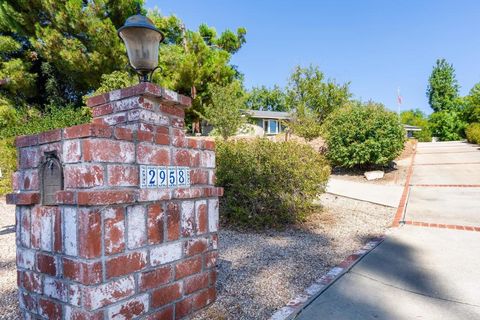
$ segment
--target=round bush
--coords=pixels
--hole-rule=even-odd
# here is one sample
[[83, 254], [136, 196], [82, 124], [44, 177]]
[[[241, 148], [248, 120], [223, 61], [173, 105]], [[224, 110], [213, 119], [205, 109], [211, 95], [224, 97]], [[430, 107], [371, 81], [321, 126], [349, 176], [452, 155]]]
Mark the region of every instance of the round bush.
[[377, 165], [386, 165], [400, 154], [404, 147], [405, 135], [405, 131], [400, 123], [397, 115], [385, 109], [383, 106], [370, 103], [366, 105], [358, 104], [339, 109], [329, 116], [325, 124], [325, 131], [324, 136], [328, 146], [327, 156], [333, 165], [349, 168], [356, 167], [365, 168]]
[[468, 142], [476, 144], [480, 144], [480, 123], [471, 123], [466, 127], [465, 131]]
[[303, 220], [314, 208], [313, 202], [324, 190], [330, 173], [330, 169], [325, 158], [309, 146], [291, 142], [273, 142], [266, 139], [258, 139], [251, 141], [235, 141], [217, 142], [217, 184], [225, 189], [224, 196], [221, 200], [221, 216], [227, 223], [257, 228], [278, 226]]

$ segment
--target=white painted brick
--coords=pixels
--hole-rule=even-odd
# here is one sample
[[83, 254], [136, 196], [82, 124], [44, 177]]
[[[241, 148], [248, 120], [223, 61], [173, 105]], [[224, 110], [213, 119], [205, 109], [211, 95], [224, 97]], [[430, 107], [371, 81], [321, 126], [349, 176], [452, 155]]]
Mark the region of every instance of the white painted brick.
[[195, 201], [195, 221], [197, 228], [197, 232], [198, 230], [198, 226], [200, 225], [199, 216], [199, 208], [202, 204], [203, 205], [207, 206], [207, 200], [197, 200], [199, 201]]
[[19, 234], [20, 236], [20, 243], [25, 247], [30, 247], [31, 234], [30, 230], [31, 216], [31, 211], [29, 208], [25, 207], [17, 207], [17, 211], [19, 214], [19, 218], [17, 226], [20, 230], [20, 233], [18, 233], [18, 229], [17, 231], [17, 235]]
[[154, 266], [163, 264], [171, 262], [180, 259], [182, 256], [182, 243], [178, 242], [179, 243], [171, 243], [154, 248], [150, 249], [150, 263]]
[[45, 277], [44, 280], [44, 295], [64, 302], [68, 302], [68, 298], [66, 289], [65, 284], [59, 281], [55, 281], [56, 279], [52, 277]]
[[120, 99], [121, 97], [121, 90], [114, 90], [109, 93], [109, 99], [110, 101], [114, 101]]
[[52, 215], [50, 213], [43, 215], [40, 219], [40, 240], [41, 238], [40, 246], [42, 250], [48, 251], [52, 251], [52, 237], [53, 233], [52, 222]]
[[[82, 291], [80, 286], [75, 284], [70, 284], [68, 290], [68, 299], [70, 304], [76, 306], [81, 306], [81, 297]], [[71, 319], [67, 317], [66, 317], [66, 319]]]
[[201, 161], [200, 166], [202, 167], [211, 168], [215, 168], [215, 152], [213, 151], [203, 151], [201, 155]]
[[77, 237], [77, 210], [74, 208], [67, 208], [69, 207], [63, 209], [64, 233], [64, 246], [65, 254], [73, 256], [77, 255], [78, 244]]
[[81, 152], [80, 141], [78, 140], [65, 140], [63, 144], [63, 159], [64, 163], [72, 163], [79, 162], [81, 158]]
[[214, 232], [218, 231], [219, 217], [219, 204], [218, 199], [209, 199], [208, 202], [208, 216], [209, 232]]
[[[117, 320], [123, 320], [130, 319], [120, 313], [125, 310], [130, 305], [136, 305], [135, 309], [138, 313], [134, 315], [139, 315], [144, 313], [148, 311], [149, 307], [149, 294], [144, 294], [131, 299], [114, 306], [107, 309], [108, 319]], [[143, 304], [143, 312], [137, 309]]]
[[194, 227], [195, 219], [195, 211], [194, 201], [183, 201], [181, 204], [181, 221], [182, 235], [185, 236], [190, 236], [194, 235], [195, 231], [195, 225]]
[[26, 249], [17, 248], [17, 266], [25, 269], [32, 270], [34, 269], [35, 259], [35, 251]]
[[143, 206], [132, 206], [127, 208], [127, 218], [128, 228], [127, 245], [129, 249], [137, 248], [143, 246], [146, 242], [146, 235], [147, 237], [146, 228], [146, 208]]
[[106, 300], [112, 303], [123, 299], [124, 295], [134, 293], [135, 287], [135, 283], [133, 274], [131, 276], [93, 287], [86, 287], [89, 289], [85, 289], [83, 297], [90, 303], [92, 310], [102, 307]]

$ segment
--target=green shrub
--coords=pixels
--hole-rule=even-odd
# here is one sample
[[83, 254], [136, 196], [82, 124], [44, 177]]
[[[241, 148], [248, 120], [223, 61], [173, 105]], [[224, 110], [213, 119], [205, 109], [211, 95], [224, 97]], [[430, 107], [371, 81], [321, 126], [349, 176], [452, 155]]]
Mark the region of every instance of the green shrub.
[[466, 127], [465, 131], [468, 142], [476, 144], [480, 144], [480, 123], [471, 123]]
[[364, 105], [358, 103], [347, 107], [337, 110], [327, 119], [324, 129], [324, 136], [328, 146], [327, 157], [333, 165], [349, 168], [356, 167], [366, 168], [375, 165], [386, 165], [400, 154], [404, 146], [405, 136], [405, 132], [399, 121], [397, 115], [385, 109], [383, 106], [372, 103]]
[[464, 131], [466, 124], [462, 118], [462, 114], [458, 111], [452, 110], [448, 110], [444, 111], [435, 112], [430, 115], [429, 121], [433, 136], [438, 137], [440, 141], [448, 141], [461, 140], [464, 136]]
[[89, 122], [91, 117], [88, 109], [80, 109], [68, 106], [62, 108], [53, 106], [49, 106], [45, 112], [41, 112], [37, 109], [33, 108], [26, 108], [16, 109], [3, 103], [0, 107], [0, 169], [2, 173], [0, 180], [0, 196], [11, 191], [11, 178], [12, 174], [16, 169], [16, 149], [14, 145], [14, 140], [15, 136], [33, 134], [58, 128], [61, 128]]
[[273, 142], [266, 139], [257, 139], [252, 141], [226, 141], [217, 143], [217, 184], [225, 188], [225, 193], [221, 203], [221, 215], [229, 223], [237, 225], [253, 227], [274, 227], [303, 220], [314, 209], [313, 200], [324, 191], [328, 177], [330, 173], [330, 169], [324, 157], [307, 145], [303, 145], [293, 142]]

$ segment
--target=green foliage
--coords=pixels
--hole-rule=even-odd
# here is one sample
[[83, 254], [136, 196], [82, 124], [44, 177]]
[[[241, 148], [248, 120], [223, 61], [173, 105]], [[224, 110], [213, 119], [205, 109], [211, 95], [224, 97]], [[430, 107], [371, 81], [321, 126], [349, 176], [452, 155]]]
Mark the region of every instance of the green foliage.
[[398, 116], [394, 113], [385, 109], [383, 105], [370, 102], [365, 105], [358, 103], [337, 110], [328, 118], [325, 124], [325, 138], [328, 145], [327, 157], [331, 161], [333, 165], [349, 168], [356, 167], [367, 167], [375, 165], [386, 165], [400, 154], [404, 147], [405, 133], [403, 128], [399, 122]]
[[[304, 68], [297, 66], [291, 75], [287, 89], [287, 105], [290, 110], [295, 111], [295, 119], [291, 125], [293, 132], [308, 139], [312, 139], [318, 136], [320, 126], [331, 112], [346, 105], [351, 97], [348, 83], [341, 85], [332, 80], [325, 80], [324, 74], [315, 66], [311, 66]], [[307, 126], [307, 128], [302, 127]]]
[[248, 96], [246, 102], [246, 107], [251, 110], [274, 111], [287, 111], [286, 97], [285, 93], [280, 87], [276, 86], [270, 89], [264, 86], [259, 87], [254, 87], [248, 92]]
[[245, 103], [245, 94], [240, 83], [237, 81], [224, 86], [213, 85], [210, 89], [212, 93], [211, 103], [205, 106], [201, 115], [208, 123], [214, 127], [216, 132], [226, 141], [229, 137], [235, 135], [240, 128], [246, 123], [246, 119], [241, 111], [244, 107]]
[[477, 83], [470, 91], [468, 96], [465, 97], [465, 108], [463, 112], [463, 118], [467, 123], [480, 122], [480, 83]]
[[449, 110], [445, 111], [435, 112], [429, 116], [430, 117], [429, 121], [433, 136], [438, 137], [440, 141], [450, 141], [459, 140], [463, 138], [464, 134], [464, 129], [466, 125], [462, 118], [461, 112], [453, 110]]
[[403, 111], [400, 115], [400, 120], [402, 124], [410, 125], [419, 127], [423, 130], [414, 132], [414, 136], [418, 141], [425, 142], [432, 142], [432, 134], [429, 126], [428, 119], [422, 111], [418, 109], [411, 110]]
[[435, 112], [456, 109], [458, 101], [458, 96], [459, 86], [455, 76], [455, 68], [444, 59], [437, 59], [436, 64], [433, 68], [429, 81], [426, 93], [431, 107]]
[[466, 127], [465, 131], [468, 142], [476, 144], [480, 144], [480, 123], [471, 123]]
[[25, 108], [17, 109], [13, 108], [5, 98], [0, 98], [0, 155], [0, 168], [3, 176], [0, 180], [0, 195], [11, 192], [11, 177], [16, 168], [16, 150], [14, 144], [14, 136], [33, 134], [49, 130], [71, 126], [78, 124], [90, 122], [90, 110], [86, 109], [79, 110], [70, 105], [62, 108], [51, 105], [47, 107], [44, 112], [34, 108]]
[[101, 84], [98, 88], [93, 95], [96, 95], [109, 92], [115, 90], [135, 85], [139, 81], [127, 71], [115, 71], [109, 74], [103, 74], [101, 77]]
[[229, 223], [249, 227], [273, 227], [302, 220], [313, 210], [313, 202], [324, 190], [331, 170], [324, 157], [307, 145], [303, 145], [292, 142], [272, 142], [266, 139], [257, 139], [253, 141], [233, 141], [221, 142], [217, 144], [217, 184], [225, 188], [224, 197], [221, 198], [221, 214]]

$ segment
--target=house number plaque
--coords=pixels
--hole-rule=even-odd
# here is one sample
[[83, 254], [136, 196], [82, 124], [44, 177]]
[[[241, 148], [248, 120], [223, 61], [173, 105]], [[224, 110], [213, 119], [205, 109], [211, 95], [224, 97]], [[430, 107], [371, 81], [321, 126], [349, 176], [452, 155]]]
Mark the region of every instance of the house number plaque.
[[151, 166], [140, 166], [140, 188], [165, 188], [190, 187], [190, 167]]

